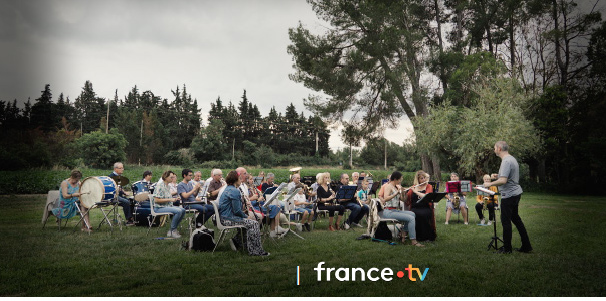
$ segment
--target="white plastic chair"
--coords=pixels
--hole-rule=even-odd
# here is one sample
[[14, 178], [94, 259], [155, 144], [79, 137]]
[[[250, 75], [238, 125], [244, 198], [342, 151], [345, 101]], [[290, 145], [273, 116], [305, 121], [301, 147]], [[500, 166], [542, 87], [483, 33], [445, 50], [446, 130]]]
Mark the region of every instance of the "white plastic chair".
[[[239, 229], [237, 228], [246, 229], [245, 225], [241, 225], [227, 226], [223, 225], [221, 221], [220, 214], [218, 208], [218, 201], [214, 200], [216, 201], [211, 201], [211, 205], [212, 204], [215, 211], [216, 225], [218, 230], [220, 230], [220, 234], [219, 239], [215, 245], [215, 248], [213, 249], [213, 253], [218, 245], [219, 245], [224, 238], [226, 233], [233, 229]], [[243, 240], [244, 238], [242, 234], [242, 245], [244, 245]]]
[[[371, 205], [370, 207], [369, 216], [372, 214], [374, 217], [374, 212], [371, 212], [378, 210], [378, 206], [380, 201], [378, 198], [374, 198], [372, 199], [371, 200]], [[379, 216], [378, 220], [377, 227], [379, 222], [393, 223], [395, 229], [396, 228], [397, 230], [397, 224], [401, 222], [396, 219], [392, 219], [382, 218], [377, 212], [378, 218]], [[372, 229], [370, 233], [371, 238], [374, 238], [376, 229], [376, 227], [372, 227]], [[401, 228], [400, 231], [402, 231]]]
[[[152, 218], [150, 221], [149, 216], [148, 217], [149, 225], [146, 236], [147, 235], [149, 235], [149, 232], [152, 226], [155, 221], [156, 217], [161, 216], [159, 217], [166, 216], [170, 216], [174, 214], [167, 212], [161, 213], [155, 212], [154, 207], [155, 204], [153, 196], [150, 196], [150, 210]], [[158, 227], [159, 230], [160, 226], [160, 224]]]

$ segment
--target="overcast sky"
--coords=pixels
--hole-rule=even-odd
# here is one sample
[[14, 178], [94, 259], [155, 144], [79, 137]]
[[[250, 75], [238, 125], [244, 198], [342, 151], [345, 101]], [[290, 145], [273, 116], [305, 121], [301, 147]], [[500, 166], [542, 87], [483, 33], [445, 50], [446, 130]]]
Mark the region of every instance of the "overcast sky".
[[[61, 92], [73, 101], [79, 94], [86, 80], [90, 80], [98, 96], [113, 99], [116, 88], [121, 100], [135, 84], [141, 92], [149, 90], [163, 98], [172, 99], [171, 89], [185, 84], [189, 93], [196, 99], [202, 110], [204, 122], [211, 103], [220, 96], [223, 101], [237, 104], [245, 88], [249, 100], [258, 106], [265, 117], [272, 106], [284, 114], [286, 106], [292, 102], [298, 110], [310, 115], [303, 105], [303, 99], [316, 92], [288, 79], [288, 75], [294, 72], [292, 59], [285, 49], [289, 46], [288, 29], [297, 26], [299, 21], [314, 32], [322, 32], [324, 26], [304, 0], [219, 1], [9, 1], [0, 1], [0, 100], [24, 102], [30, 97], [32, 101], [40, 96], [45, 84], [50, 83], [54, 102]], [[409, 123], [404, 121], [401, 130], [388, 131], [387, 138], [400, 144], [408, 134]], [[344, 145], [334, 130], [329, 144], [333, 150]]]

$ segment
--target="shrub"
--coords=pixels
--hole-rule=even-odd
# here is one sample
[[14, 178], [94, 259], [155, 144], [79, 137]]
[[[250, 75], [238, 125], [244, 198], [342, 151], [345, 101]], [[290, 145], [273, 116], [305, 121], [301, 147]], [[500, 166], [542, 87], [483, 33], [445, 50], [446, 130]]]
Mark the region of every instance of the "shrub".
[[108, 168], [116, 162], [126, 160], [126, 154], [124, 150], [128, 143], [122, 134], [119, 133], [117, 129], [113, 128], [106, 134], [99, 130], [86, 134], [75, 141], [81, 151], [81, 156], [84, 160], [85, 164], [93, 167]]

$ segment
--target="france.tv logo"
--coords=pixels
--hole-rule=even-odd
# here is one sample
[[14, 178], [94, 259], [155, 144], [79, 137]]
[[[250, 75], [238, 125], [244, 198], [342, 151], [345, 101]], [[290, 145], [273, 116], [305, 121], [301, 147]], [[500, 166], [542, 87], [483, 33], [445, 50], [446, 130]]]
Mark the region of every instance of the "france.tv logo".
[[[333, 276], [338, 281], [366, 281], [367, 278], [370, 281], [377, 281], [380, 279], [384, 281], [393, 281], [394, 271], [390, 268], [384, 268], [381, 270], [377, 268], [371, 268], [366, 271], [361, 268], [326, 268], [322, 266], [326, 263], [321, 261], [314, 270], [317, 272], [317, 281], [331, 281]], [[395, 275], [399, 278], [404, 278], [406, 275], [410, 281], [417, 281], [417, 279], [423, 282], [427, 275], [429, 268], [425, 268], [423, 273], [421, 273], [421, 269], [417, 268], [413, 268], [411, 264], [402, 271], [398, 271]]]

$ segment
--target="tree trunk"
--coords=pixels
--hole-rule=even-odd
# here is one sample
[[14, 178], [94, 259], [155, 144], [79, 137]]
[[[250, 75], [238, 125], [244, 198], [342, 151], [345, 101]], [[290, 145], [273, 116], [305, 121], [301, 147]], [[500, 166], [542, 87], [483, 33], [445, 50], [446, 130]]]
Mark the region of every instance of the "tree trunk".
[[436, 156], [435, 155], [431, 157], [431, 160], [433, 164], [433, 172], [431, 173], [430, 174], [434, 180], [434, 181], [441, 182], [441, 176], [440, 159]]
[[431, 175], [433, 174], [433, 166], [430, 157], [426, 154], [421, 154], [422, 170], [426, 172]]

